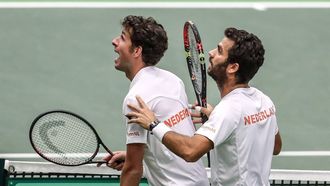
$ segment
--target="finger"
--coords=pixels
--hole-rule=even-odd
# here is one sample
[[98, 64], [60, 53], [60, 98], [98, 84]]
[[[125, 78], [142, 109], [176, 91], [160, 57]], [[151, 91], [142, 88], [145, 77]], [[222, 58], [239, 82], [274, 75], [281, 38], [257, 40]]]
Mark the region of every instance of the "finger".
[[107, 155], [107, 156], [103, 158], [103, 160], [108, 161], [114, 156], [110, 154]]
[[112, 165], [113, 164], [118, 164], [122, 161], [123, 161], [122, 157], [118, 156], [115, 154], [108, 162], [108, 164]]
[[128, 119], [130, 119], [135, 118], [139, 116], [140, 114], [136, 112], [130, 112], [125, 115]]
[[206, 114], [207, 112], [207, 108], [198, 106], [197, 107], [196, 105], [195, 110], [201, 113]]
[[138, 118], [134, 118], [127, 121], [129, 122], [126, 123], [130, 124], [134, 124], [139, 123], [140, 120]]
[[142, 109], [147, 107], [146, 103], [143, 101], [141, 97], [137, 95], [136, 98], [139, 104], [140, 108], [142, 108]]
[[201, 113], [199, 112], [192, 112], [190, 113], [191, 117], [201, 117]]
[[128, 108], [132, 110], [133, 111], [140, 112], [141, 109], [136, 106], [135, 106], [131, 104], [127, 104]]
[[[102, 160], [107, 161], [109, 161], [110, 160], [112, 156], [110, 154], [106, 155], [103, 159], [102, 157]], [[97, 163], [97, 167], [100, 167], [103, 163], [102, 161], [101, 163]]]
[[202, 119], [200, 118], [196, 119], [193, 119], [193, 122], [194, 124], [198, 124], [202, 123]]
[[121, 171], [123, 168], [124, 164], [122, 163], [118, 165], [113, 168], [117, 170], [117, 171]]
[[115, 164], [116, 163], [118, 159], [116, 155], [115, 155], [107, 162], [107, 166], [110, 165]]
[[111, 163], [110, 162], [105, 165], [107, 166], [114, 169], [116, 165], [116, 163], [115, 162]]
[[123, 168], [124, 162], [125, 161], [121, 161], [121, 163], [116, 163], [120, 160], [122, 159], [119, 158], [115, 161], [107, 163], [107, 166], [114, 169], [119, 170], [121, 170]]

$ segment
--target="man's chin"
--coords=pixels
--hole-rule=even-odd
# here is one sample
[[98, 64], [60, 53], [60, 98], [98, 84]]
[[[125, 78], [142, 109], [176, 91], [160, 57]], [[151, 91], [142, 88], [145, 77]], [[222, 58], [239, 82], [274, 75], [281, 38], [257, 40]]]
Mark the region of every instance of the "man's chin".
[[207, 73], [212, 79], [216, 81], [217, 78], [216, 77], [212, 70], [208, 69]]
[[211, 73], [211, 69], [210, 66], [207, 70], [207, 73], [210, 74]]
[[121, 67], [120, 69], [120, 66], [115, 64], [115, 66], [114, 66], [116, 70], [121, 71], [123, 71]]

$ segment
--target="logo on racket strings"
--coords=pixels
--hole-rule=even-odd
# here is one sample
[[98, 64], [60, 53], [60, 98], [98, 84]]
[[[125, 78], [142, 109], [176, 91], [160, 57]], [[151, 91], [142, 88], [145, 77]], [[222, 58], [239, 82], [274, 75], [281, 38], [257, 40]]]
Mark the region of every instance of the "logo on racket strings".
[[45, 122], [43, 125], [42, 124], [39, 130], [39, 135], [42, 141], [48, 148], [54, 152], [59, 154], [63, 154], [63, 152], [56, 147], [51, 140], [51, 136], [54, 137], [56, 137], [58, 132], [56, 131], [58, 130], [51, 130], [55, 127], [65, 126], [65, 122], [61, 120], [54, 120], [52, 121]]

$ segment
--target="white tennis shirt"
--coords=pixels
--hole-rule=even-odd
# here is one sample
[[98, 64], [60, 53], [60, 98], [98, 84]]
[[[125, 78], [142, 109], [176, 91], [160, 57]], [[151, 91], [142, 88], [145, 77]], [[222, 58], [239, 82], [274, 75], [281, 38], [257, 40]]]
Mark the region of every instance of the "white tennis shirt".
[[239, 88], [234, 90], [221, 99], [219, 104], [215, 107], [208, 120], [196, 133], [204, 136], [214, 142], [214, 148], [211, 152], [211, 185], [216, 186], [269, 186], [269, 178], [275, 138], [278, 128], [275, 113], [275, 107], [270, 98], [255, 88]]
[[[153, 66], [141, 69], [132, 80], [129, 91], [123, 103], [123, 114], [130, 112], [126, 104], [131, 103], [137, 106], [136, 95], [140, 95], [159, 120], [163, 121], [166, 125], [171, 127], [176, 132], [190, 136], [194, 135], [195, 129], [191, 120], [188, 108], [188, 102], [183, 82], [176, 75]], [[201, 160], [194, 163], [188, 163], [170, 151], [148, 131], [136, 124], [127, 124], [126, 144], [139, 143], [146, 144], [144, 155], [144, 174], [148, 180], [150, 186], [205, 186], [209, 184], [206, 172], [203, 164]], [[124, 118], [126, 124], [128, 119]]]

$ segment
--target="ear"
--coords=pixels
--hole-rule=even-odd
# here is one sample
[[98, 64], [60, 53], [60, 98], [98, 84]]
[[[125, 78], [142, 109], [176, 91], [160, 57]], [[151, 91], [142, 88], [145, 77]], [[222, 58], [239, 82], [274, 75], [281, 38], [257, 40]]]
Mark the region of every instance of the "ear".
[[142, 56], [142, 47], [140, 46], [136, 47], [135, 46], [133, 53], [134, 53], [134, 57], [137, 57]]
[[232, 63], [228, 65], [227, 68], [227, 72], [230, 74], [236, 73], [237, 72], [239, 68], [239, 64], [237, 63]]

